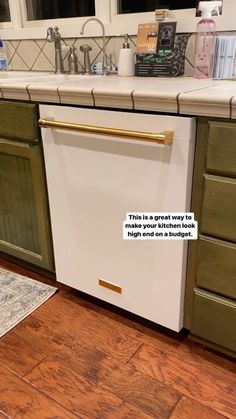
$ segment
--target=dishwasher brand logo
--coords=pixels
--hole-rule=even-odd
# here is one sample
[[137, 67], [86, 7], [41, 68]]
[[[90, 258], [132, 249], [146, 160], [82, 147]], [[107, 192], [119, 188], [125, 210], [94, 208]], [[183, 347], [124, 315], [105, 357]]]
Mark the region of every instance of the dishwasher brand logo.
[[183, 213], [172, 212], [170, 213], [155, 213], [147, 212], [143, 213], [134, 212], [126, 214], [126, 219], [123, 223], [123, 239], [126, 240], [193, 240], [197, 239], [198, 231], [198, 223], [194, 219], [194, 213], [187, 212]]

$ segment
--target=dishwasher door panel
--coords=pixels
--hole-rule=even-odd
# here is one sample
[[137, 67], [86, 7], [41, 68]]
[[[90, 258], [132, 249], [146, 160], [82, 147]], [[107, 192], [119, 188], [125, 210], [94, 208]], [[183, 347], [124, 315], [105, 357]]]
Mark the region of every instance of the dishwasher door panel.
[[[195, 122], [193, 118], [152, 115], [40, 105], [41, 118], [126, 129], [155, 132], [171, 129], [175, 131], [174, 144], [168, 146], [141, 141], [55, 129], [42, 129], [54, 245], [57, 280], [164, 326], [177, 331], [182, 328], [183, 314], [183, 301], [186, 267], [187, 241], [177, 240], [123, 240], [123, 223], [127, 212], [182, 212], [189, 211], [193, 159]], [[99, 278], [119, 286], [122, 291], [118, 293], [100, 286]]]

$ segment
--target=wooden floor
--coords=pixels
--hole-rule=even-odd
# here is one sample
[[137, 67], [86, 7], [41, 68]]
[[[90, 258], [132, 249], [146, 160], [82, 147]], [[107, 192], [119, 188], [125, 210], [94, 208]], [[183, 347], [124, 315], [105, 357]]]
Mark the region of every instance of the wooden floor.
[[[151, 329], [125, 317], [87, 301], [79, 296], [78, 293], [62, 285], [58, 292], [48, 301], [6, 335], [0, 339], [0, 417], [41, 419], [63, 418], [140, 419], [144, 418], [205, 419], [236, 418], [236, 363], [191, 341], [185, 337]], [[41, 276], [15, 266], [9, 262], [0, 261], [1, 266], [45, 282], [52, 283]]]

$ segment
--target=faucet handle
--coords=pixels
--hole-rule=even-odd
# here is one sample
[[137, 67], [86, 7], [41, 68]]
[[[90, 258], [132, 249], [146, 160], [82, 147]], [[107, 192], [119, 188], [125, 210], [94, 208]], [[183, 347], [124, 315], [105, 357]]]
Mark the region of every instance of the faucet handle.
[[46, 37], [47, 41], [52, 42], [54, 41], [54, 31], [52, 27], [49, 27], [47, 30], [47, 35]]
[[50, 27], [47, 30], [47, 35], [46, 37], [47, 41], [51, 42], [60, 41], [61, 39], [61, 35], [59, 31], [59, 27], [55, 26], [54, 28]]
[[59, 31], [59, 27], [55, 26], [54, 29], [54, 33], [55, 39], [59, 41], [60, 39], [61, 41], [61, 33]]

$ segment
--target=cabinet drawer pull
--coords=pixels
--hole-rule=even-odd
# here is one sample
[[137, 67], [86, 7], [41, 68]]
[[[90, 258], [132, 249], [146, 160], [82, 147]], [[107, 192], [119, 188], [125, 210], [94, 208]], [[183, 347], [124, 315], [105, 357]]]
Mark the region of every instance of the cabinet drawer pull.
[[153, 133], [136, 131], [119, 129], [102, 127], [90, 125], [80, 124], [71, 123], [51, 120], [43, 119], [39, 119], [38, 123], [41, 128], [52, 128], [68, 130], [76, 131], [80, 131], [95, 134], [101, 134], [113, 136], [118, 136], [122, 139], [130, 139], [153, 142], [167, 145], [172, 143], [174, 134], [173, 130], [167, 130], [163, 132], [159, 133]]

